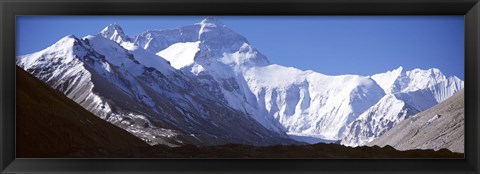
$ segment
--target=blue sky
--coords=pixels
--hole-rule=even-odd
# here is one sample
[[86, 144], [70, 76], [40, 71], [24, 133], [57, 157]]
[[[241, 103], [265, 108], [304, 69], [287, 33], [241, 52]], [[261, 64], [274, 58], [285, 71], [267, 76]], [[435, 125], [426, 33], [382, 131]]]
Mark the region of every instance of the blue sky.
[[[312, 70], [329, 75], [355, 74], [362, 75], [371, 75], [394, 69], [401, 66], [408, 70], [416, 68], [426, 69], [435, 67], [440, 69], [446, 76], [454, 75], [464, 80], [464, 16], [295, 16], [235, 16], [217, 16], [219, 20], [233, 30], [247, 38], [251, 44], [268, 57], [271, 63], [295, 67], [304, 70]], [[17, 55], [27, 54], [41, 50], [49, 46], [65, 36], [71, 34], [80, 37], [100, 32], [104, 27], [111, 23], [116, 23], [121, 25], [127, 35], [132, 37], [150, 29], [169, 29], [196, 23], [202, 20], [206, 16], [62, 16], [19, 16], [17, 20]]]

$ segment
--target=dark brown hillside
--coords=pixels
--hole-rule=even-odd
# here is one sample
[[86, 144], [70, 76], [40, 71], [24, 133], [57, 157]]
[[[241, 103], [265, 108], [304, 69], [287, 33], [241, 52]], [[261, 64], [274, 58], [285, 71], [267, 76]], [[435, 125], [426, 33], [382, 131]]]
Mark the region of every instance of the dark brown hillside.
[[[46, 85], [42, 82], [18, 67], [16, 67], [16, 147], [17, 157], [21, 158], [42, 157], [63, 157], [86, 148], [119, 149], [126, 149], [136, 147], [146, 147], [150, 146], [126, 131], [111, 124], [97, 117], [82, 107], [59, 92]], [[89, 157], [88, 153], [81, 156]]]

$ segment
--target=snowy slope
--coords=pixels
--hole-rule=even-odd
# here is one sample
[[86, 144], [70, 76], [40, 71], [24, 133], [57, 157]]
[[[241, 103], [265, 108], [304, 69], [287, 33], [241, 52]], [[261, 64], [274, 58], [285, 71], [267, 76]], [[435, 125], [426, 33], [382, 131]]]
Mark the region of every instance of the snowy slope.
[[234, 143], [259, 145], [291, 143], [286, 134], [276, 133], [269, 131], [252, 119], [218, 101], [202, 88], [198, 88], [194, 86], [196, 79], [190, 79], [181, 72], [171, 67], [164, 59], [139, 47], [127, 47], [104, 37], [100, 34], [96, 36], [89, 35], [81, 39], [69, 35], [47, 49], [36, 53], [17, 57], [17, 64], [27, 71], [56, 89], [64, 93], [70, 98], [80, 104], [88, 110], [139, 137], [151, 144], [165, 144], [174, 146], [180, 144], [187, 143], [211, 145], [215, 144]]
[[[78, 58], [83, 57], [85, 61], [89, 61], [89, 51], [77, 43], [81, 42], [71, 34], [61, 39], [56, 43], [49, 47], [39, 52], [17, 57], [17, 65], [31, 73], [41, 80], [56, 89], [61, 89], [70, 98], [74, 98], [75, 101], [80, 104], [88, 110], [101, 117], [106, 117], [105, 111], [106, 112], [111, 109], [107, 103], [103, 103], [97, 95], [93, 93], [85, 93], [82, 91], [75, 90], [75, 88], [81, 89], [87, 91], [92, 91], [94, 86], [91, 82], [91, 74], [85, 67], [85, 63]], [[107, 68], [108, 64], [102, 64]]]
[[376, 104], [363, 113], [354, 121], [348, 126], [345, 132], [343, 132], [341, 143], [342, 145], [351, 146], [356, 146], [363, 145], [373, 140], [383, 134], [387, 131], [392, 128], [398, 123], [404, 120], [418, 112], [419, 111], [408, 105], [403, 101], [398, 99], [392, 94], [387, 94]]
[[162, 57], [169, 61], [174, 68], [179, 69], [192, 64], [195, 63], [193, 59], [195, 55], [199, 50], [198, 45], [199, 47], [199, 42], [187, 42], [185, 43], [176, 43], [172, 45], [166, 49], [161, 51], [157, 53], [157, 55]]
[[[131, 133], [141, 132], [135, 125], [127, 123], [125, 120], [134, 120], [136, 116], [145, 119], [140, 116], [131, 113], [123, 115], [119, 113], [113, 112], [112, 102], [107, 102], [102, 95], [98, 92], [102, 87], [103, 83], [96, 84], [97, 80], [110, 81], [121, 81], [112, 74], [115, 70], [115, 65], [119, 65], [128, 62], [123, 59], [125, 55], [116, 51], [108, 54], [112, 56], [105, 56], [93, 51], [92, 45], [98, 45], [103, 52], [119, 49], [118, 45], [112, 44], [104, 45], [110, 40], [100, 39], [96, 43], [93, 36], [88, 36], [85, 40], [81, 40], [73, 36], [67, 36], [48, 48], [39, 52], [28, 55], [17, 57], [17, 65], [18, 65], [49, 85], [58, 90], [96, 115], [113, 123], [120, 127], [127, 129]], [[136, 135], [145, 140], [154, 136], [171, 136], [175, 134], [167, 130], [157, 129], [155, 135], [150, 136], [137, 134]], [[128, 90], [122, 86], [111, 85], [108, 90], [115, 91], [121, 91], [117, 95], [128, 94]], [[126, 100], [131, 102], [133, 100]]]
[[338, 76], [328, 76], [310, 71], [303, 71], [293, 68], [289, 68], [277, 65], [269, 65], [271, 66], [253, 68], [246, 72], [246, 77], [251, 90], [256, 96], [258, 100], [270, 115], [280, 122], [286, 129], [288, 133], [297, 134], [316, 135], [328, 140], [336, 140], [346, 124], [352, 121], [367, 109], [376, 103], [384, 94], [383, 90], [370, 78], [352, 75]]

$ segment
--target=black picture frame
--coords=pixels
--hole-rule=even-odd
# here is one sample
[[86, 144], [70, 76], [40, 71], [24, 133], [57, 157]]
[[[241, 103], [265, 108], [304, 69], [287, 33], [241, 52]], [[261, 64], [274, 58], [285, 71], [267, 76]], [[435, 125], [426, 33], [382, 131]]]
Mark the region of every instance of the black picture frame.
[[[216, 0], [197, 1], [193, 0], [89, 0], [85, 1], [79, 0], [0, 0], [0, 10], [1, 14], [0, 27], [1, 44], [0, 49], [0, 114], [0, 173], [52, 173], [56, 172], [65, 173], [109, 172], [136, 173], [267, 173], [400, 173], [479, 173], [479, 125], [478, 102], [480, 98], [478, 94], [480, 46], [480, 5], [478, 0], [232, 0], [228, 1]], [[357, 15], [465, 15], [465, 137], [465, 159], [320, 159], [316, 160], [298, 159], [227, 159], [73, 159], [19, 159], [15, 157], [15, 19], [16, 15], [203, 15]]]

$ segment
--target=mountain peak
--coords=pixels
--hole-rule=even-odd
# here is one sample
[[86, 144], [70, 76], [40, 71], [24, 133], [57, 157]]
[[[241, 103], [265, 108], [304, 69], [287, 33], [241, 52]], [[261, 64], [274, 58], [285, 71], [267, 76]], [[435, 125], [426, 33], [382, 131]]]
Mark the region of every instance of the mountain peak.
[[71, 34], [69, 35], [68, 35], [62, 38], [61, 40], [66, 39], [74, 39], [77, 37], [75, 35]]
[[205, 26], [212, 27], [223, 26], [225, 25], [216, 18], [212, 16], [209, 16], [202, 20], [199, 24]]
[[399, 67], [392, 71], [398, 72], [402, 72], [404, 70], [403, 66], [399, 66]]
[[50, 48], [60, 48], [64, 47], [68, 45], [69, 46], [73, 45], [73, 44], [79, 39], [75, 37], [77, 36], [70, 34], [72, 35], [68, 35], [62, 38], [54, 44], [49, 47]]
[[114, 32], [116, 31], [122, 34], [124, 33], [122, 28], [119, 24], [115, 23], [111, 24], [110, 24], [104, 28], [101, 32], [101, 34], [106, 34], [110, 32]]
[[407, 73], [411, 76], [418, 75], [428, 76], [435, 77], [439, 78], [438, 77], [444, 76], [442, 72], [437, 68], [432, 68], [425, 70], [417, 68], [416, 68], [412, 70]]
[[442, 74], [442, 72], [437, 68], [430, 68], [429, 71], [433, 74]]
[[114, 24], [110, 24], [103, 29], [100, 33], [99, 35], [108, 39], [113, 40], [120, 43], [128, 39], [127, 38], [121, 26], [116, 23], [112, 23]]

